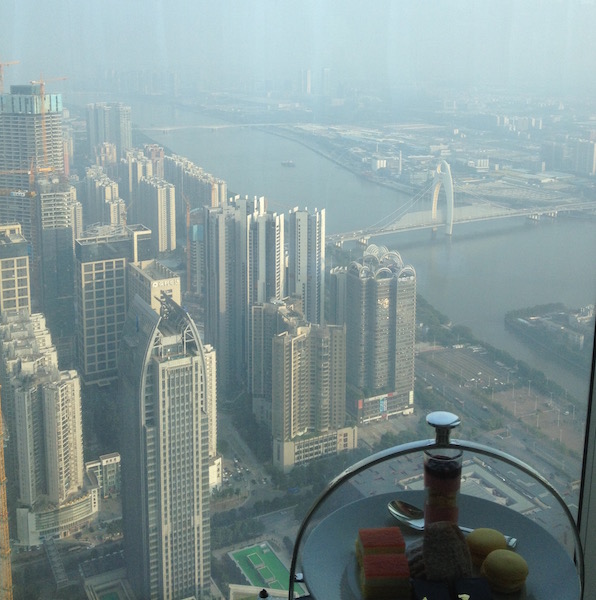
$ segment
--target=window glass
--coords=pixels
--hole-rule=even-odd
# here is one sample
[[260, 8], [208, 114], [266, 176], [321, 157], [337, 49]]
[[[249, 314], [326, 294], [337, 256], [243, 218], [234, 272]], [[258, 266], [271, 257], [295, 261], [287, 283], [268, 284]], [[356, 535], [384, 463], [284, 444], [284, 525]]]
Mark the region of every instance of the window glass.
[[[84, 305], [83, 322], [101, 354], [100, 371], [143, 360], [111, 352], [127, 330], [129, 340], [150, 330], [149, 319], [126, 320], [126, 262], [136, 255], [159, 260], [168, 274], [142, 266], [158, 282], [180, 277], [180, 302], [197, 324], [204, 346], [199, 376], [216, 399], [196, 391], [215, 449], [206, 445], [223, 478], [209, 482], [210, 538], [204, 548], [242, 547], [262, 534], [251, 528], [257, 520], [287, 563], [297, 525], [326, 482], [347, 466], [380, 450], [434, 435], [425, 418], [431, 411], [450, 411], [462, 418], [456, 436], [520, 458], [544, 476], [563, 498], [574, 517], [580, 509], [586, 425], [589, 420], [596, 292], [596, 77], [596, 3], [592, 0], [490, 4], [469, 0], [437, 0], [434, 4], [324, 0], [196, 3], [150, 1], [142, 12], [125, 3], [71, 3], [34, 22], [39, 9], [32, 0], [0, 5], [0, 20], [10, 32], [2, 49], [3, 100], [0, 109], [0, 222], [20, 222], [27, 245], [19, 259], [1, 243], [3, 310], [21, 307], [30, 292], [32, 309], [45, 311], [62, 367], [77, 368], [87, 384], [93, 380], [76, 348], [74, 305]], [[63, 217], [77, 233], [99, 224], [119, 231], [109, 243], [77, 245], [74, 263], [55, 259], [55, 272], [43, 271], [53, 251], [27, 187], [61, 183], [77, 201]], [[562, 522], [529, 481], [489, 458], [468, 456], [463, 472], [492, 499], [510, 506], [518, 495], [528, 518], [551, 528], [557, 540], [566, 541]], [[83, 416], [85, 447], [107, 453], [121, 449], [116, 368], [95, 388], [83, 387], [83, 408], [102, 406]], [[420, 456], [388, 466], [352, 484], [345, 502], [424, 486]], [[147, 369], [137, 404], [148, 403], [158, 365], [166, 371], [193, 344], [167, 327], [167, 308], [162, 308], [163, 331], [152, 341], [156, 369]], [[11, 87], [26, 84], [45, 96], [44, 110], [36, 116], [32, 99], [20, 93], [13, 106], [35, 118], [33, 143], [11, 148], [19, 130], [6, 116]], [[188, 409], [185, 394], [163, 390], [167, 406], [150, 443], [170, 456], [188, 456], [161, 428]], [[138, 597], [165, 595], [146, 588], [131, 575]], [[287, 510], [277, 529], [262, 515]], [[175, 186], [173, 206], [166, 206], [165, 181]], [[47, 165], [63, 164], [54, 182]], [[231, 522], [238, 522], [238, 539], [229, 540]], [[218, 585], [224, 565], [213, 562]], [[205, 442], [203, 429], [186, 436]], [[159, 286], [143, 299], [154, 303]], [[75, 272], [78, 286], [65, 293]], [[148, 477], [158, 481], [159, 464]], [[113, 208], [118, 196], [126, 208]]]

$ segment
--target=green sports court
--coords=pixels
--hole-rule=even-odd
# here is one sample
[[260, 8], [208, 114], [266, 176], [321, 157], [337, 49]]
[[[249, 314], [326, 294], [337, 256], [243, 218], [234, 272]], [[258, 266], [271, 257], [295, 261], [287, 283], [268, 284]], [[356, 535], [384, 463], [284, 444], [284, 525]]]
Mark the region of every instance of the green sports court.
[[[230, 552], [229, 555], [241, 571], [251, 585], [272, 589], [283, 590], [288, 590], [289, 572], [266, 541], [234, 552]], [[306, 592], [299, 586], [295, 586], [295, 590], [300, 596]]]

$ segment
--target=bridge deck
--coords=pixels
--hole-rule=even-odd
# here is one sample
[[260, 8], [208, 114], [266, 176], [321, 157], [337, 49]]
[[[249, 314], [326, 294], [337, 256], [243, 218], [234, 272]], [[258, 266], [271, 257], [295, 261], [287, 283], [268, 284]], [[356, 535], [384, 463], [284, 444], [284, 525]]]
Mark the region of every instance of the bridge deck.
[[[454, 224], [516, 217], [548, 215], [556, 215], [559, 211], [580, 210], [596, 210], [596, 202], [571, 202], [559, 205], [517, 209], [485, 203], [480, 203], [456, 207], [454, 211]], [[328, 241], [335, 243], [358, 240], [407, 231], [429, 228], [439, 228], [445, 226], [445, 210], [438, 208], [437, 213], [437, 218], [433, 221], [430, 209], [423, 211], [408, 212], [397, 220], [389, 224], [327, 236]]]

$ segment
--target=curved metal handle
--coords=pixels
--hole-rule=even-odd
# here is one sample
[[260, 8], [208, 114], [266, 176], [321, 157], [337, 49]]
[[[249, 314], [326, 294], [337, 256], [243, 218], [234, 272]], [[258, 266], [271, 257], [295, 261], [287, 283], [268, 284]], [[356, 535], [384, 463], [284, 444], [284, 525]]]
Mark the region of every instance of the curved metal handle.
[[[379, 452], [356, 463], [331, 480], [318, 497], [303, 520], [297, 533], [291, 561], [288, 600], [294, 600], [294, 584], [298, 554], [305, 531], [312, 517], [324, 501], [340, 486], [352, 477], [373, 466], [389, 459], [396, 458], [413, 452], [427, 449], [445, 447], [445, 444], [441, 444], [431, 439], [402, 444]], [[575, 549], [575, 560], [579, 578], [580, 590], [580, 600], [583, 599], [584, 585], [584, 554], [576, 522], [564, 500], [553, 486], [533, 468], [515, 457], [499, 450], [480, 444], [468, 441], [456, 440], [450, 440], [449, 445], [457, 447], [500, 460], [519, 469], [539, 483], [557, 500], [569, 522], [573, 533]]]

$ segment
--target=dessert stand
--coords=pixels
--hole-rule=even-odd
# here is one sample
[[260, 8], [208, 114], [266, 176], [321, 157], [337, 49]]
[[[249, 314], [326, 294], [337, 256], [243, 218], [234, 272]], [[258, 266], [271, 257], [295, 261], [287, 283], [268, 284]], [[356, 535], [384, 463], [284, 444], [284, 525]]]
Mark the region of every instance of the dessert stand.
[[[371, 496], [345, 503], [333, 496], [343, 485], [358, 475], [382, 463], [428, 450], [450, 447], [495, 459], [519, 470], [540, 485], [554, 498], [561, 509], [572, 533], [573, 550], [572, 555], [545, 529], [527, 517], [511, 509], [491, 501], [461, 494], [459, 500], [460, 523], [474, 527], [493, 527], [518, 539], [517, 551], [528, 561], [530, 572], [522, 593], [503, 596], [492, 594], [495, 599], [506, 598], [512, 600], [579, 600], [583, 599], [584, 573], [584, 556], [578, 529], [574, 518], [564, 500], [551, 483], [533, 468], [515, 457], [497, 449], [469, 441], [449, 439], [449, 430], [460, 422], [453, 413], [439, 412], [428, 414], [427, 421], [436, 428], [436, 439], [418, 440], [381, 451], [354, 464], [332, 480], [321, 493], [306, 515], [297, 532], [291, 561], [288, 600], [294, 599], [294, 583], [299, 581], [309, 589], [310, 595], [301, 597], [319, 600], [361, 600], [356, 571], [354, 544], [359, 528], [398, 525], [387, 510], [387, 503], [396, 497], [422, 506], [424, 502], [424, 491], [399, 491], [377, 495], [371, 490]], [[407, 545], [422, 538], [422, 534], [401, 526]], [[299, 554], [301, 558], [300, 573], [298, 567]]]

